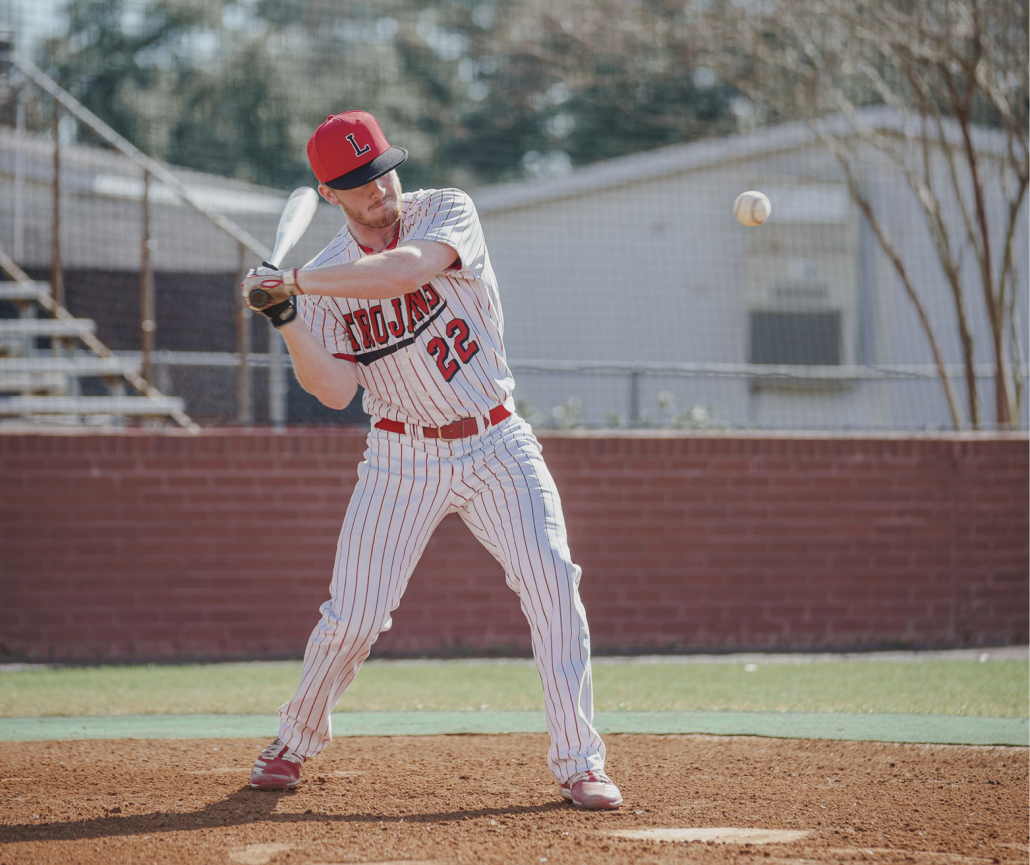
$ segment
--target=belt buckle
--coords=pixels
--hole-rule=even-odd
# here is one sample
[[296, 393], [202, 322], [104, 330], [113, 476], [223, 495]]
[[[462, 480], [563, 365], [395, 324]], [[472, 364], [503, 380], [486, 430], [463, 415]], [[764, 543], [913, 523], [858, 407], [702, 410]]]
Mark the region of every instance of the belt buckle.
[[[441, 427], [436, 428], [438, 439], [441, 441], [450, 442], [458, 440], [464, 437], [464, 421], [460, 419]], [[457, 427], [458, 434], [452, 437], [445, 434], [444, 430], [451, 427]]]
[[[442, 441], [450, 442], [458, 440], [477, 433], [478, 431], [478, 424], [475, 418], [463, 418], [455, 421], [443, 427], [436, 427], [438, 439]], [[445, 435], [444, 430], [449, 427], [456, 427], [459, 433], [452, 437]], [[472, 431], [468, 432], [468, 424], [472, 424]]]

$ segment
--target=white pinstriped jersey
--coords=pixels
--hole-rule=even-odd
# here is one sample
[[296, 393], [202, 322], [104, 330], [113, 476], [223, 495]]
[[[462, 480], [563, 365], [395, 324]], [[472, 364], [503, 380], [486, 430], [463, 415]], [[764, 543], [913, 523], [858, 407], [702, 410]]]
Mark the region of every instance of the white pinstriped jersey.
[[[544, 692], [551, 772], [562, 785], [583, 772], [604, 772], [605, 746], [594, 725], [589, 627], [578, 589], [582, 570], [572, 562], [559, 495], [530, 426], [515, 413], [473, 435], [445, 439], [373, 425], [340, 535], [329, 599], [309, 640], [297, 695], [279, 709], [279, 740], [303, 757], [314, 757], [331, 742], [331, 711], [355, 677], [380, 633], [392, 627], [392, 616], [436, 526], [449, 514], [456, 513], [500, 564], [530, 624], [533, 651]], [[458, 252], [455, 264], [415, 291], [398, 298], [366, 300], [301, 295], [297, 305], [307, 324], [333, 355], [355, 362], [358, 380], [365, 388], [364, 407], [372, 417], [417, 426], [442, 427], [459, 418], [484, 417], [499, 403], [512, 411], [514, 382], [504, 357], [501, 308], [480, 222], [470, 198], [456, 189], [405, 193], [396, 243], [419, 239], [443, 242]], [[361, 248], [346, 227], [309, 266], [353, 261], [372, 251]]]
[[[506, 362], [502, 340], [503, 320], [496, 282], [480, 221], [472, 200], [459, 189], [439, 189], [404, 193], [399, 232], [391, 247], [412, 240], [440, 241], [459, 253], [454, 265], [415, 291], [398, 298], [371, 300], [300, 295], [297, 308], [308, 326], [334, 356], [357, 363], [358, 382], [365, 388], [364, 409], [373, 419], [384, 418], [413, 425], [442, 426], [460, 418], [486, 415], [494, 407], [503, 403], [512, 411], [514, 380]], [[354, 261], [370, 253], [356, 242], [345, 225], [336, 237], [307, 267]]]

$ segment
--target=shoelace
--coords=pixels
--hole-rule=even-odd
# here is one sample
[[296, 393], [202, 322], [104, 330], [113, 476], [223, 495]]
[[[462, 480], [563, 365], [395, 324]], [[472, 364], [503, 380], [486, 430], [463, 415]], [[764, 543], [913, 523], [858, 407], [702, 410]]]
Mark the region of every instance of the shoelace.
[[583, 772], [578, 773], [573, 776], [566, 782], [565, 786], [570, 789], [576, 783], [583, 781], [598, 783], [612, 783], [610, 779], [602, 772], [592, 771], [588, 770]]
[[266, 763], [278, 758], [298, 765], [302, 765], [304, 761], [302, 757], [289, 749], [281, 740], [277, 738], [264, 749], [259, 758]]

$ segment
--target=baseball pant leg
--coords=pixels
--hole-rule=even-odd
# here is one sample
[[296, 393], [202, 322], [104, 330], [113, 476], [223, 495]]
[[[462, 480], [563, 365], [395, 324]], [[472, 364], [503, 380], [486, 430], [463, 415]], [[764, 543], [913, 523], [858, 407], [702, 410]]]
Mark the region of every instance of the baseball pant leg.
[[441, 479], [440, 460], [399, 440], [394, 434], [372, 431], [365, 460], [359, 467], [359, 478], [351, 498], [340, 535], [329, 600], [321, 606], [322, 617], [309, 638], [299, 688], [294, 698], [279, 708], [281, 740], [304, 757], [314, 756], [331, 742], [331, 711], [357, 674], [379, 634], [392, 626], [390, 613], [397, 608], [411, 574], [436, 526], [447, 512], [449, 484]]
[[492, 433], [500, 439], [497, 449], [487, 449], [474, 463], [471, 477], [463, 471], [464, 484], [475, 493], [459, 511], [472, 532], [505, 568], [507, 584], [519, 595], [521, 607], [530, 625], [533, 650], [543, 688], [548, 729], [552, 740], [547, 764], [560, 783], [581, 771], [604, 769], [605, 747], [593, 724], [593, 705], [589, 629], [578, 589], [582, 569], [572, 563], [559, 495], [528, 425], [516, 417]]

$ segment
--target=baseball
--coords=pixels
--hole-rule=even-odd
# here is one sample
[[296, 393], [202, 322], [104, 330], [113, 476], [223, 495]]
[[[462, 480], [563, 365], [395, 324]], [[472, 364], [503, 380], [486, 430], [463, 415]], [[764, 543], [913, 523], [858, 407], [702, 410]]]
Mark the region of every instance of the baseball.
[[752, 227], [760, 225], [767, 220], [771, 212], [771, 203], [766, 195], [759, 191], [751, 190], [741, 193], [736, 199], [733, 206], [733, 213], [738, 222], [745, 226]]

